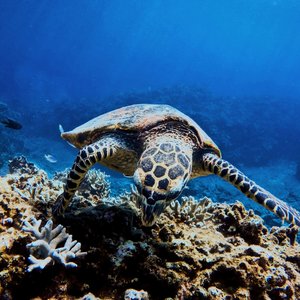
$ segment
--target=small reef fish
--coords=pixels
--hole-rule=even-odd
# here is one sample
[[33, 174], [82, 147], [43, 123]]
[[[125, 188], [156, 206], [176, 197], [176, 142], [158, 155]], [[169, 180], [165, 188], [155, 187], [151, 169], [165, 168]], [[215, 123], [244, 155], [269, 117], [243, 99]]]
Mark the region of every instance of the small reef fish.
[[57, 159], [51, 155], [49, 154], [45, 154], [44, 156], [46, 160], [50, 162], [51, 163], [56, 163], [57, 161]]
[[[61, 134], [64, 133], [64, 130], [61, 124], [59, 124], [59, 130]], [[67, 141], [68, 144], [74, 148], [76, 148], [74, 145]]]
[[0, 121], [3, 125], [4, 124], [5, 127], [17, 130], [22, 128], [22, 125], [16, 121], [12, 119], [8, 118], [2, 120]]

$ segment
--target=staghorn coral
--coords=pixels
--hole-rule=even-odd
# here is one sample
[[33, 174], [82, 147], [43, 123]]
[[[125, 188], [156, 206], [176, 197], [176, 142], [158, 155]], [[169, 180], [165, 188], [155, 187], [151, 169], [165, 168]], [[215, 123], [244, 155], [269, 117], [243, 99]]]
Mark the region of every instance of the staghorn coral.
[[[105, 174], [105, 173], [95, 169], [91, 169], [86, 175], [84, 179], [76, 193], [76, 195], [73, 199], [70, 209], [76, 209], [95, 205], [101, 202], [105, 199], [109, 197], [110, 193], [110, 182], [108, 181], [109, 175]], [[53, 179], [58, 180], [66, 184], [66, 181], [69, 170], [68, 169], [62, 172], [56, 172]]]
[[13, 158], [9, 163], [9, 167], [11, 174], [7, 175], [7, 181], [12, 191], [19, 195], [20, 198], [35, 207], [42, 211], [46, 214], [49, 208], [49, 204], [56, 199], [58, 194], [63, 188], [63, 184], [59, 181], [50, 181], [46, 172], [42, 170], [37, 168], [33, 163], [28, 162], [24, 156]]
[[[81, 252], [81, 244], [76, 241], [72, 241], [72, 235], [67, 234], [65, 228], [61, 225], [59, 225], [53, 229], [53, 223], [51, 219], [47, 221], [44, 227], [40, 228], [42, 221], [32, 217], [30, 221], [25, 220], [22, 230], [26, 232], [30, 232], [36, 240], [26, 245], [30, 250], [31, 255], [29, 256], [29, 260], [31, 263], [28, 267], [28, 271], [30, 272], [35, 269], [44, 269], [49, 264], [54, 264], [55, 262], [63, 265], [68, 268], [73, 268], [78, 266], [69, 260], [86, 255], [86, 252]], [[65, 244], [60, 247], [57, 246], [63, 243]]]
[[[24, 174], [20, 175], [20, 177], [13, 177], [10, 181], [11, 186], [14, 191], [19, 194], [22, 199], [31, 203], [29, 204], [35, 205], [39, 204], [43, 205], [47, 205], [47, 204], [51, 199], [51, 195], [48, 191], [44, 189], [44, 183], [49, 180], [47, 174], [43, 171], [39, 171], [33, 176], [31, 175], [27, 176]], [[58, 184], [57, 188], [62, 188], [62, 184]]]
[[91, 195], [97, 195], [99, 199], [105, 198], [109, 197], [110, 193], [110, 182], [108, 181], [109, 175], [108, 175], [101, 171], [95, 169], [91, 169], [87, 174], [80, 187], [80, 190], [82, 193], [84, 197], [86, 192], [87, 195], [87, 191], [89, 191]]
[[11, 185], [12, 175], [8, 175], [4, 177], [0, 177], [0, 254], [0, 298], [7, 299], [12, 299], [11, 290], [11, 286], [18, 285], [23, 280], [26, 267], [26, 239], [28, 235], [27, 233], [21, 231], [23, 219], [33, 214], [34, 209], [28, 202], [21, 198], [19, 194], [15, 191]]
[[[57, 172], [52, 180], [49, 179], [46, 172], [38, 168], [32, 163], [28, 162], [24, 156], [13, 158], [9, 163], [9, 167], [11, 174], [7, 175], [7, 181], [11, 190], [18, 194], [20, 198], [39, 210], [49, 217], [50, 208], [53, 202], [63, 190], [63, 186], [66, 180], [67, 175], [67, 171], [61, 172]], [[90, 206], [93, 206], [102, 201], [110, 195], [110, 184], [107, 179], [109, 176], [98, 170], [91, 170], [87, 175], [81, 186], [76, 196], [73, 200], [70, 209], [77, 209]]]
[[0, 178], [0, 273], [0, 299], [4, 294], [9, 300], [12, 296], [10, 286], [17, 285], [24, 281], [25, 273], [27, 266], [26, 258], [27, 254], [26, 244], [30, 242], [30, 234], [21, 230], [23, 224], [23, 220], [34, 216], [40, 219], [44, 219], [48, 217], [52, 202], [62, 191], [63, 182], [50, 180], [46, 173], [27, 161], [25, 157], [18, 157], [10, 161], [10, 169], [12, 173]]
[[181, 204], [178, 200], [172, 201], [167, 212], [171, 218], [173, 214], [175, 218], [187, 224], [197, 226], [203, 226], [204, 222], [211, 218], [213, 216], [207, 212], [212, 204], [212, 202], [209, 198], [205, 197], [199, 200], [200, 201], [194, 200], [196, 199], [191, 196], [187, 197], [182, 197]]

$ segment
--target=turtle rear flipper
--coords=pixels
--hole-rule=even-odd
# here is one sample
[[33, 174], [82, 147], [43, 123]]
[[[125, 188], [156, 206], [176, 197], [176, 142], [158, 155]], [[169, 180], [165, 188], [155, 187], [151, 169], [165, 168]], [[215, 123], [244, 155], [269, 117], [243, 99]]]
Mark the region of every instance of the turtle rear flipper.
[[298, 226], [300, 226], [300, 213], [296, 210], [261, 187], [251, 180], [244, 174], [228, 162], [220, 158], [213, 154], [203, 154], [203, 164], [202, 166], [204, 170], [217, 175], [229, 182], [236, 187], [242, 192], [249, 198], [262, 205], [266, 208], [274, 213], [280, 218]]
[[105, 162], [105, 160], [112, 158], [116, 154], [118, 149], [125, 146], [120, 144], [117, 140], [113, 138], [108, 137], [102, 139], [102, 140], [86, 146], [80, 150], [72, 167], [67, 177], [67, 181], [64, 187], [64, 191], [57, 199], [54, 204], [52, 209], [52, 213], [54, 217], [62, 215], [72, 199], [76, 191], [79, 187], [88, 171], [95, 163], [100, 162]]

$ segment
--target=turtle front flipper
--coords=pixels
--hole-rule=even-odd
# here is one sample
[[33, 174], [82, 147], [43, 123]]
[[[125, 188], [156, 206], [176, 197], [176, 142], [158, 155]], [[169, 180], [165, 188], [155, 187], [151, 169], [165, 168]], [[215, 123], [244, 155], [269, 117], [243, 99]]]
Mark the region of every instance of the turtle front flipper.
[[76, 191], [79, 187], [89, 169], [97, 162], [102, 162], [112, 157], [120, 146], [118, 142], [111, 138], [107, 138], [89, 145], [85, 147], [80, 150], [72, 167], [67, 177], [67, 181], [64, 187], [64, 191], [57, 199], [52, 209], [52, 213], [54, 217], [57, 216], [62, 215], [69, 204]]
[[269, 192], [264, 189], [251, 180], [245, 175], [231, 164], [215, 155], [207, 153], [203, 155], [203, 159], [202, 166], [205, 171], [218, 175], [236, 187], [248, 197], [255, 201], [274, 213], [280, 218], [298, 226], [300, 226], [300, 213], [296, 210], [288, 205], [284, 202], [277, 198]]

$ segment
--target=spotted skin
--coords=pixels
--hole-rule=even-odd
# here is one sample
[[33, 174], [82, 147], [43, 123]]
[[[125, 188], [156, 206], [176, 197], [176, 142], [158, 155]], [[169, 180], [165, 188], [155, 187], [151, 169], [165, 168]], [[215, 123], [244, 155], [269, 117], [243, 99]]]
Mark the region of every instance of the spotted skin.
[[262, 205], [266, 208], [274, 213], [280, 218], [298, 226], [300, 226], [300, 213], [282, 201], [277, 198], [269, 192], [264, 189], [251, 180], [245, 175], [231, 164], [213, 154], [205, 154], [202, 161], [203, 169], [215, 174], [221, 177], [236, 187], [249, 198]]
[[64, 191], [57, 199], [52, 209], [53, 216], [56, 217], [64, 214], [65, 209], [67, 208], [71, 201], [76, 191], [84, 179], [85, 175], [88, 171], [95, 163], [99, 162], [104, 163], [112, 158], [116, 155], [118, 148], [123, 147], [116, 139], [112, 138], [105, 138], [100, 141], [87, 146], [82, 148], [79, 152], [71, 169], [67, 177], [66, 183], [64, 187]]

